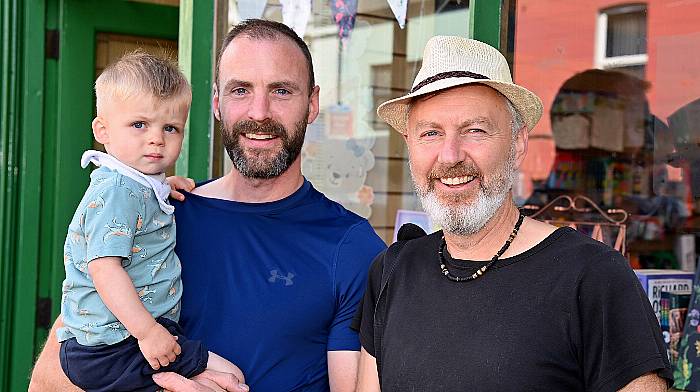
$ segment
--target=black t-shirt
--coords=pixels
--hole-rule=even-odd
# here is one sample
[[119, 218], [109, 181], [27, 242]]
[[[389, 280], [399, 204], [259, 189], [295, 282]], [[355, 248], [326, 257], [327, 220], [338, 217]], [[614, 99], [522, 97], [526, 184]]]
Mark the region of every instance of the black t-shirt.
[[[672, 376], [658, 323], [640, 283], [622, 255], [608, 247], [570, 228], [560, 228], [535, 247], [519, 255], [497, 261], [483, 276], [473, 281], [457, 283], [448, 280], [440, 271], [438, 249], [441, 239], [440, 232], [406, 242], [399, 262], [384, 293], [388, 300], [382, 344], [382, 391], [616, 391], [644, 373], [655, 372], [670, 380]], [[354, 328], [359, 328], [362, 347], [375, 356], [373, 322], [375, 303], [379, 291], [384, 253], [378, 256], [370, 270], [367, 290], [354, 323]], [[447, 253], [448, 268], [454, 275], [467, 276], [486, 263], [453, 259]]]

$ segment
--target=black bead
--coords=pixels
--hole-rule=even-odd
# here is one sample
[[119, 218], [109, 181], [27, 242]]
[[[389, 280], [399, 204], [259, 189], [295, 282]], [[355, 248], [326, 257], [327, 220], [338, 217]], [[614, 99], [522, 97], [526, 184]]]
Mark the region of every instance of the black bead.
[[443, 235], [438, 251], [439, 260], [442, 273], [445, 276], [451, 281], [458, 282], [463, 282], [473, 280], [484, 275], [489, 268], [493, 265], [508, 248], [517, 235], [525, 217], [521, 213], [508, 239], [497, 253], [493, 257], [490, 262], [483, 267], [483, 271], [481, 275], [476, 274], [465, 277], [458, 277], [451, 274], [447, 268], [447, 262], [444, 257], [443, 252], [446, 246], [446, 241]]

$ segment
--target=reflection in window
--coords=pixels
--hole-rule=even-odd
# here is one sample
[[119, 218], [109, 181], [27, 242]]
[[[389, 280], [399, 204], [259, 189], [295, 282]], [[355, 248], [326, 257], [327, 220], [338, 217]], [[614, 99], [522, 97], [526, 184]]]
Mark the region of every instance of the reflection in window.
[[697, 260], [695, 238], [700, 231], [700, 65], [700, 28], [697, 21], [700, 16], [700, 3], [651, 0], [643, 3], [611, 5], [609, 1], [545, 2], [538, 0], [517, 0], [514, 63], [514, 80], [530, 89], [543, 99], [545, 115], [531, 133], [529, 151], [522, 169], [519, 199], [528, 204], [543, 205], [560, 195], [585, 195], [605, 208], [625, 209], [630, 215], [626, 235], [629, 260], [634, 267], [695, 269]]

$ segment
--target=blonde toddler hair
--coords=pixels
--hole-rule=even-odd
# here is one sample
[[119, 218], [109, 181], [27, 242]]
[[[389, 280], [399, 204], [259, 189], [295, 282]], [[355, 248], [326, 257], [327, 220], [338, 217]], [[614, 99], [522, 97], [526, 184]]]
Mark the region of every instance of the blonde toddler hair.
[[182, 100], [182, 104], [189, 107], [191, 100], [191, 86], [176, 64], [170, 59], [153, 55], [138, 49], [124, 55], [116, 62], [108, 66], [95, 81], [96, 105], [98, 116], [102, 104], [108, 100], [116, 99], [125, 100], [146, 93], [159, 100], [169, 100], [173, 99]]

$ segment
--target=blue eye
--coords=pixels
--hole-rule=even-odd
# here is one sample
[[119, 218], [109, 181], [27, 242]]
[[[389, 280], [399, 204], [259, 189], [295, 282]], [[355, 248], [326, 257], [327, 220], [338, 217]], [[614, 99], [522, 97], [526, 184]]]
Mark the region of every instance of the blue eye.
[[164, 127], [164, 131], [167, 133], [173, 133], [178, 132], [178, 129], [175, 127], [171, 125], [168, 125]]
[[431, 131], [427, 131], [421, 135], [424, 137], [428, 137], [437, 136], [438, 134], [439, 133], [435, 130], [429, 130]]
[[145, 124], [143, 121], [137, 121], [133, 123], [132, 122], [131, 126], [137, 129], [141, 129], [145, 128], [146, 125]]
[[234, 88], [232, 91], [233, 94], [238, 95], [243, 95], [247, 93], [247, 91], [245, 88], [239, 87], [241, 88]]
[[274, 90], [274, 93], [278, 95], [287, 95], [291, 94], [291, 92], [285, 89], [279, 88], [281, 89], [278, 89]]

